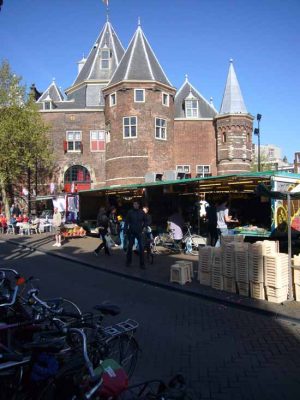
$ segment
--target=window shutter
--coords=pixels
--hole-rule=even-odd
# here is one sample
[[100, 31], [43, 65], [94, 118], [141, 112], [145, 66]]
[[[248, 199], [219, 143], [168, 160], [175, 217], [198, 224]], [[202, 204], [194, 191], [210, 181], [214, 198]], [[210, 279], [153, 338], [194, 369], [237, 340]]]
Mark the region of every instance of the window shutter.
[[81, 153], [83, 153], [83, 143], [81, 141], [80, 145]]
[[63, 143], [63, 149], [66, 154], [68, 148], [68, 144], [66, 140], [64, 140]]

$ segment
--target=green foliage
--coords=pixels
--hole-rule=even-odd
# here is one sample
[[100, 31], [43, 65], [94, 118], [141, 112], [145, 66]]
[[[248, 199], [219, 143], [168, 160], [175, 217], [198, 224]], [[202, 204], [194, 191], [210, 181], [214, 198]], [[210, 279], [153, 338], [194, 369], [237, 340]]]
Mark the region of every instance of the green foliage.
[[5, 187], [12, 187], [26, 181], [26, 175], [29, 168], [33, 169], [37, 162], [44, 168], [49, 168], [52, 160], [50, 152], [49, 141], [46, 134], [48, 129], [43, 121], [33, 100], [25, 95], [25, 87], [21, 85], [21, 78], [13, 74], [7, 61], [3, 61], [0, 67], [0, 186]]

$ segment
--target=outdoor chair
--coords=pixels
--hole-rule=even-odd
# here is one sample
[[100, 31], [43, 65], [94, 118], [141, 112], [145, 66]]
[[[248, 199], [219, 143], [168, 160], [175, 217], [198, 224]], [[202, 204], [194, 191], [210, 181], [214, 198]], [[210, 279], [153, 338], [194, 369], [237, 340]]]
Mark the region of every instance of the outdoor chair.
[[26, 234], [24, 235], [30, 235], [30, 224], [28, 223], [22, 223], [24, 224], [20, 225], [20, 234], [22, 235]]
[[15, 228], [13, 224], [8, 224], [7, 227], [6, 234], [15, 234]]
[[42, 233], [40, 231], [40, 223], [38, 223], [30, 225], [30, 232], [37, 234], [38, 234]]

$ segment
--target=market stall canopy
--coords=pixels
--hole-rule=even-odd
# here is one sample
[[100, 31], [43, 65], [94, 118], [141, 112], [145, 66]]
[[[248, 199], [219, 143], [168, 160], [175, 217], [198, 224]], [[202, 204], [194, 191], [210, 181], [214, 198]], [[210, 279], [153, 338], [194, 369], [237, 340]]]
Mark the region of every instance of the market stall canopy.
[[291, 200], [298, 199], [300, 199], [300, 191], [296, 191], [292, 190], [288, 192], [274, 191], [268, 189], [265, 185], [260, 183], [255, 189], [255, 193], [260, 196], [271, 198], [277, 200], [286, 200], [289, 194]]

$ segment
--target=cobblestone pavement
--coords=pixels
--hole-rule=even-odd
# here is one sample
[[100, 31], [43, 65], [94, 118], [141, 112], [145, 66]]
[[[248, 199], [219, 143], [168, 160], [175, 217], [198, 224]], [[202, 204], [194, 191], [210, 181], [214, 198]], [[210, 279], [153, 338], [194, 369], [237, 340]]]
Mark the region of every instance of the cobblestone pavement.
[[211, 302], [198, 298], [170, 291], [99, 271], [86, 268], [85, 266], [37, 252], [32, 252], [10, 244], [1, 243], [0, 262], [12, 265], [27, 276], [32, 275], [41, 278], [41, 292], [45, 297], [63, 295], [73, 299], [86, 310], [106, 299], [122, 306], [121, 320], [129, 317], [138, 320], [140, 324], [138, 338], [142, 351], [135, 377], [136, 381], [155, 378], [167, 379], [179, 371], [185, 375], [196, 399], [278, 400], [299, 398], [300, 386], [300, 325], [293, 322], [289, 322]]

